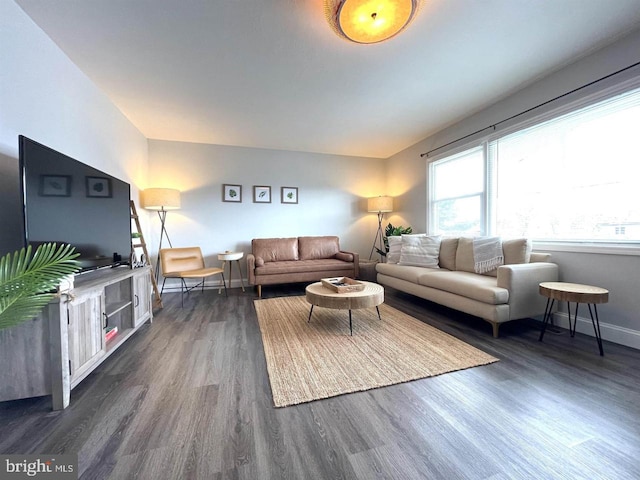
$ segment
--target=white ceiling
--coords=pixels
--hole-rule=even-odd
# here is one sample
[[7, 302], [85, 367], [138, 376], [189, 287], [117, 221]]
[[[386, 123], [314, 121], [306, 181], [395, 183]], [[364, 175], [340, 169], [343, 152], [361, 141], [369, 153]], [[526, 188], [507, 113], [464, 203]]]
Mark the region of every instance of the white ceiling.
[[359, 45], [338, 38], [325, 22], [323, 0], [16, 0], [25, 11], [148, 138], [170, 140], [386, 158], [539, 78], [614, 40], [640, 26], [640, 0], [427, 0], [415, 23], [399, 36], [381, 44]]

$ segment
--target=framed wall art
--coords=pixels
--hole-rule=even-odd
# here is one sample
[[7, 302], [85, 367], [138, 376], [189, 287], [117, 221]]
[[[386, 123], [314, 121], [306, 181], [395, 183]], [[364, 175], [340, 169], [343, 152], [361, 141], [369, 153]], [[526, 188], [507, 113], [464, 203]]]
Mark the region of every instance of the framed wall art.
[[223, 184], [223, 202], [231, 202], [242, 203], [242, 186], [234, 184]]
[[253, 186], [253, 203], [271, 203], [271, 186]]
[[71, 195], [71, 176], [63, 175], [40, 175], [39, 196], [54, 196], [67, 197]]
[[281, 187], [281, 203], [290, 204], [298, 204], [298, 187]]
[[86, 181], [86, 197], [108, 198], [112, 198], [111, 179], [104, 177], [98, 177], [89, 176], [85, 177]]

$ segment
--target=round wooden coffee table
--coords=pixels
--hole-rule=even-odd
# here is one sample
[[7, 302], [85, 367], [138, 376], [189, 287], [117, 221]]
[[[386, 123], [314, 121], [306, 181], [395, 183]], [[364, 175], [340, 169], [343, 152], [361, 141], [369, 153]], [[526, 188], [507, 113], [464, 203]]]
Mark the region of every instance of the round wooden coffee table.
[[338, 293], [323, 286], [321, 282], [314, 283], [306, 287], [306, 299], [311, 305], [308, 321], [310, 322], [314, 306], [349, 311], [349, 316], [350, 336], [353, 332], [352, 325], [352, 310], [365, 308], [376, 307], [379, 319], [381, 319], [378, 306], [384, 302], [384, 290], [382, 286], [378, 284], [370, 282], [362, 281], [365, 286], [364, 290], [352, 292]]
[[[603, 348], [598, 315], [596, 305], [608, 302], [609, 291], [603, 288], [587, 285], [562, 282], [543, 282], [539, 284], [539, 293], [547, 298], [547, 302], [543, 319], [543, 327], [538, 341], [542, 341], [547, 326], [551, 319], [554, 302], [566, 301], [568, 312], [570, 336], [574, 337], [576, 329], [578, 307], [580, 303], [587, 303], [599, 349], [600, 355], [603, 356]], [[572, 325], [571, 315], [570, 302], [575, 302], [574, 320]]]

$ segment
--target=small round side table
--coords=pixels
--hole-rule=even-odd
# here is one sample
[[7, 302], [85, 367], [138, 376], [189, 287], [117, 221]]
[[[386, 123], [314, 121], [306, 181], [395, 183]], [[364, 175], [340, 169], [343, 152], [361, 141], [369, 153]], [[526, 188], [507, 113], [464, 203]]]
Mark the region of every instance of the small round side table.
[[[547, 298], [547, 303], [544, 316], [542, 330], [538, 341], [542, 341], [547, 325], [551, 319], [554, 302], [566, 301], [568, 311], [570, 336], [574, 337], [576, 329], [578, 307], [580, 303], [586, 303], [588, 306], [596, 338], [601, 356], [604, 356], [598, 315], [596, 305], [607, 303], [608, 299], [609, 291], [603, 288], [588, 285], [560, 282], [543, 282], [539, 284], [539, 293]], [[576, 303], [574, 314], [573, 323], [571, 319], [570, 301]]]
[[[229, 264], [229, 288], [231, 288], [231, 276], [232, 264], [234, 260], [238, 268], [242, 289], [243, 293], [245, 291], [240, 263], [240, 259], [243, 257], [244, 253], [242, 252], [237, 252], [225, 251], [227, 252], [217, 254], [218, 260], [222, 260], [222, 267], [223, 272], [227, 263]], [[219, 287], [219, 295], [221, 292], [221, 287]]]

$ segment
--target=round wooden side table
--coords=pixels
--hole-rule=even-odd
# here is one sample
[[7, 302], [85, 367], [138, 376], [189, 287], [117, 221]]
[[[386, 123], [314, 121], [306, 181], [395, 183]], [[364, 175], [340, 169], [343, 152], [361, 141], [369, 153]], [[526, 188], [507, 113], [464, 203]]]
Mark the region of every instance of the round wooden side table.
[[[608, 299], [609, 291], [603, 288], [587, 285], [562, 282], [543, 282], [539, 284], [539, 293], [547, 298], [542, 328], [539, 341], [542, 341], [547, 326], [551, 319], [554, 302], [566, 301], [567, 305], [569, 320], [569, 328], [571, 337], [575, 336], [578, 311], [578, 307], [580, 303], [585, 303], [588, 307], [596, 338], [601, 356], [604, 356], [598, 315], [596, 305], [607, 303]], [[575, 303], [574, 319], [572, 324], [570, 304], [571, 302]]]
[[[240, 263], [240, 259], [243, 258], [244, 252], [237, 252], [225, 251], [227, 252], [217, 254], [218, 260], [222, 260], [222, 266], [223, 272], [228, 261], [229, 264], [229, 288], [231, 288], [231, 276], [232, 264], [234, 260], [237, 266], [240, 278], [242, 290], [244, 293], [245, 291]], [[221, 286], [218, 293], [221, 294]]]

